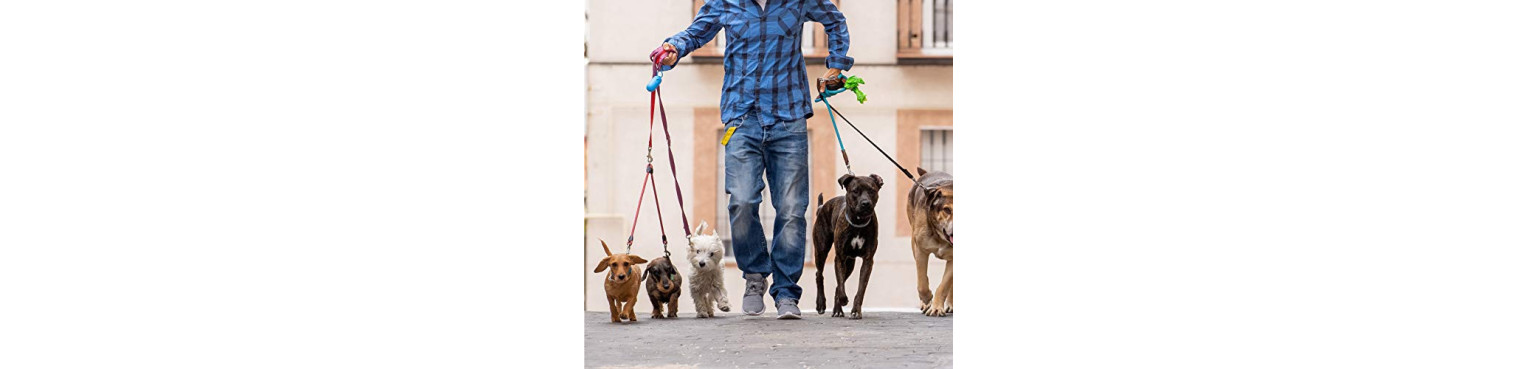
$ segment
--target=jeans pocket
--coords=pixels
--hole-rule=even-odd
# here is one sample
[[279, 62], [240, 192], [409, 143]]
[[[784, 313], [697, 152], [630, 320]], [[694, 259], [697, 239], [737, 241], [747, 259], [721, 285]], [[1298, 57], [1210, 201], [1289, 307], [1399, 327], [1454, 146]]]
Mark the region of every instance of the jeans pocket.
[[783, 126], [786, 132], [795, 133], [800, 133], [802, 134], [807, 133], [807, 121], [803, 119], [793, 121], [783, 122], [782, 121], [779, 125]]

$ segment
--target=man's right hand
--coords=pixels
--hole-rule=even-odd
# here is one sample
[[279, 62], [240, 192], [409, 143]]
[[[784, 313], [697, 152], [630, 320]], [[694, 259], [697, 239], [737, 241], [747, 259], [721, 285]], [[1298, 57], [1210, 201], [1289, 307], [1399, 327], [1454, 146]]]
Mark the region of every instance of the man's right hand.
[[669, 43], [662, 43], [662, 48], [666, 51], [662, 59], [662, 65], [668, 65], [670, 66], [676, 64], [678, 55], [677, 51], [675, 47]]

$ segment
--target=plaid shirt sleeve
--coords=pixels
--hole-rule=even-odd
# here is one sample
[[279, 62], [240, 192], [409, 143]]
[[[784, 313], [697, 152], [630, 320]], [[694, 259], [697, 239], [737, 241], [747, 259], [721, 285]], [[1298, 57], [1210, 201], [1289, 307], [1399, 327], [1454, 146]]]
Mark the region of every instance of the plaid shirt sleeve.
[[722, 0], [709, 0], [702, 6], [689, 27], [664, 41], [671, 44], [679, 51], [674, 65], [663, 66], [664, 71], [672, 69], [678, 61], [714, 38], [723, 27], [719, 22], [723, 7]]
[[845, 17], [830, 0], [804, 0], [803, 7], [806, 19], [823, 24], [825, 32], [828, 36], [828, 49], [829, 55], [826, 59], [827, 68], [837, 69], [847, 71], [851, 68], [854, 60], [847, 56], [850, 43]]

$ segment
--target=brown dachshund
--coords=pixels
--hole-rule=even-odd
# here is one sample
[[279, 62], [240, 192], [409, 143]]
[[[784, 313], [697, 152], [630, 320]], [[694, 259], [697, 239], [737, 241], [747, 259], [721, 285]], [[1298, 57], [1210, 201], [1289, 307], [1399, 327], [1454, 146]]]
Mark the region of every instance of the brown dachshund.
[[593, 273], [601, 273], [609, 269], [604, 285], [610, 308], [612, 322], [618, 323], [627, 318], [631, 321], [636, 321], [635, 306], [642, 277], [636, 274], [641, 272], [641, 265], [647, 261], [639, 256], [628, 254], [615, 254], [611, 253], [605, 241], [600, 240], [607, 257], [600, 261]]

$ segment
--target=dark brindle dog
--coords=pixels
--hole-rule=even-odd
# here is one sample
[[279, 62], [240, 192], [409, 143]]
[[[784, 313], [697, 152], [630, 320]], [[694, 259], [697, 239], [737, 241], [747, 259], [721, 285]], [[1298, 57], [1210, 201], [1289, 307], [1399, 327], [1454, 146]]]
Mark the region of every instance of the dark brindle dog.
[[866, 177], [847, 175], [840, 177], [838, 182], [846, 191], [846, 195], [832, 198], [824, 205], [821, 193], [813, 229], [817, 274], [817, 310], [820, 315], [826, 311], [823, 274], [824, 264], [831, 250], [837, 246], [835, 264], [836, 280], [835, 303], [832, 317], [844, 317], [843, 307], [848, 301], [845, 285], [854, 268], [855, 257], [863, 258], [859, 288], [854, 298], [849, 317], [853, 319], [861, 319], [863, 300], [873, 267], [873, 261], [877, 248], [878, 224], [874, 210], [883, 181], [879, 176], [873, 174]]
[[643, 274], [649, 299], [653, 307], [651, 318], [663, 318], [663, 307], [665, 304], [668, 310], [666, 317], [671, 318], [676, 318], [678, 309], [678, 299], [681, 294], [681, 288], [682, 278], [668, 257], [664, 256], [651, 260]]

